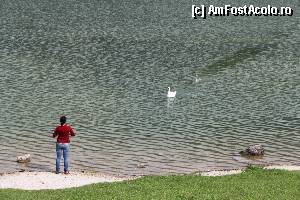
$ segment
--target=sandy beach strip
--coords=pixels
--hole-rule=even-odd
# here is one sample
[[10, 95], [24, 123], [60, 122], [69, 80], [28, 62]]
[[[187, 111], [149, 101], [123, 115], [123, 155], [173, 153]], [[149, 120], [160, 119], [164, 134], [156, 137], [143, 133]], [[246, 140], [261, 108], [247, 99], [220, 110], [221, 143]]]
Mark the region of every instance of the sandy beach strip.
[[[241, 169], [233, 169], [231, 170], [215, 170], [203, 172], [198, 173], [202, 176], [220, 176], [236, 174], [242, 173], [245, 170]], [[278, 169], [292, 171], [300, 171], [300, 166], [290, 165], [272, 165], [270, 166], [266, 166], [262, 168], [267, 169]]]
[[0, 189], [9, 188], [28, 190], [52, 189], [61, 189], [75, 187], [96, 183], [115, 182], [120, 181], [127, 180], [130, 178], [122, 178], [116, 177], [100, 174], [95, 173], [91, 173], [71, 172], [70, 174], [66, 175], [62, 173], [60, 174], [56, 174], [53, 172], [14, 172], [16, 173], [2, 174], [0, 177]]
[[[134, 179], [139, 177], [132, 178], [132, 177], [121, 178], [97, 173], [91, 173], [73, 172], [68, 175], [60, 174], [56, 174], [52, 172], [14, 172], [16, 173], [1, 174], [0, 179], [0, 189], [5, 189], [10, 188], [17, 189], [30, 190], [53, 189], [61, 189], [81, 186], [96, 183], [104, 183], [121, 181]], [[235, 169], [233, 170], [215, 170], [197, 173], [198, 175], [205, 176], [220, 176], [236, 174], [242, 173], [245, 169]], [[278, 169], [292, 171], [300, 171], [300, 166], [277, 165], [263, 167], [266, 169]]]

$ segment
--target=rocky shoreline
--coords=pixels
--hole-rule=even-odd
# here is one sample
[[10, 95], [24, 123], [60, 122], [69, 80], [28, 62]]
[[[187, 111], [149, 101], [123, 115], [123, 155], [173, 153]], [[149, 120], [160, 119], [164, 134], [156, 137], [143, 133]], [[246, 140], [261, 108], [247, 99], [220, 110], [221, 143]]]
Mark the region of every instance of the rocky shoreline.
[[[120, 177], [107, 175], [99, 173], [85, 172], [73, 172], [67, 175], [63, 174], [56, 174], [53, 172], [16, 172], [12, 173], [2, 173], [0, 176], [0, 189], [10, 188], [28, 190], [54, 189], [61, 189], [73, 187], [77, 187], [90, 184], [97, 183], [105, 183], [136, 179], [137, 177]], [[200, 172], [192, 173], [196, 175], [207, 176], [220, 176], [236, 174], [242, 173], [245, 169], [229, 169], [224, 170], [215, 170]], [[277, 169], [293, 171], [300, 171], [300, 166], [290, 165], [273, 165], [262, 167], [268, 169]]]

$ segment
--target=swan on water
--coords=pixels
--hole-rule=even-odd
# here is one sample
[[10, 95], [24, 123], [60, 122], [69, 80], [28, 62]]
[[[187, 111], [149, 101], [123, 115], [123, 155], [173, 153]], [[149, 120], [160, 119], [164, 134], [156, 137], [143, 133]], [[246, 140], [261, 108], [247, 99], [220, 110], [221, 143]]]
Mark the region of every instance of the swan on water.
[[175, 97], [176, 95], [176, 91], [172, 91], [171, 92], [170, 87], [168, 87], [168, 92], [167, 97]]

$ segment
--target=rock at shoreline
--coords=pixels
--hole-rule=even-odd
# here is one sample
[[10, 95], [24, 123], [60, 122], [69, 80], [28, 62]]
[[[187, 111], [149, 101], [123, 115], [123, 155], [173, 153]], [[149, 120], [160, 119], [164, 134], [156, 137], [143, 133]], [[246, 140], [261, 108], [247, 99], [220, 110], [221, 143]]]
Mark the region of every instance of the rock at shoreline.
[[145, 168], [145, 164], [141, 163], [137, 165], [137, 168]]
[[22, 156], [18, 156], [17, 158], [17, 162], [21, 163], [25, 163], [30, 162], [30, 154], [26, 154]]
[[263, 147], [261, 146], [263, 145], [252, 145], [254, 146], [250, 146], [245, 150], [240, 152], [241, 155], [244, 156], [260, 156], [264, 155], [264, 151], [265, 151]]

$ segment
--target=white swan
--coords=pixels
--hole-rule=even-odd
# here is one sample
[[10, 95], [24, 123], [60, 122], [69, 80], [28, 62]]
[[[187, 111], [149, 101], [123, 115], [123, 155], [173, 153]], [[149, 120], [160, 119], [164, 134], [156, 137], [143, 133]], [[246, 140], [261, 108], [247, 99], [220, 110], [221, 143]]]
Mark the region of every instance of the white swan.
[[176, 91], [172, 91], [171, 92], [170, 87], [168, 87], [168, 92], [167, 97], [171, 97], [172, 98], [176, 96]]

